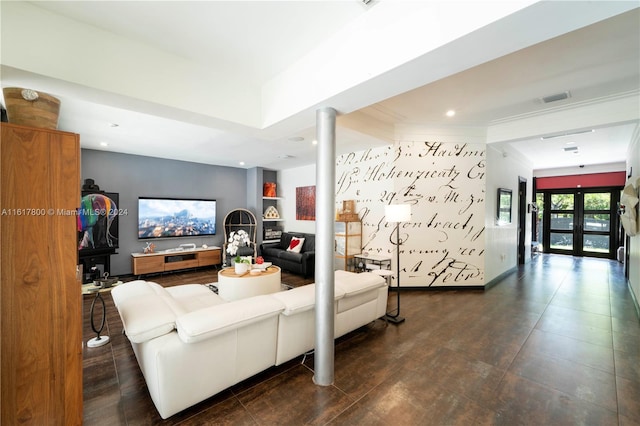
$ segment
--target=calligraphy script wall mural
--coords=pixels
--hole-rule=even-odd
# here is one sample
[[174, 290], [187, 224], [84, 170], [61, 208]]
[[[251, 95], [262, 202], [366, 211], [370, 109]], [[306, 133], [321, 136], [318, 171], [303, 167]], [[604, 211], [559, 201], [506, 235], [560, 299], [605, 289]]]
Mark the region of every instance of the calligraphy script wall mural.
[[344, 154], [337, 158], [336, 171], [336, 209], [340, 208], [343, 200], [354, 200], [363, 226], [363, 251], [390, 256], [395, 264], [395, 223], [387, 223], [384, 216], [384, 204], [411, 203], [412, 217], [410, 222], [400, 224], [401, 256], [401, 286], [407, 287], [482, 286], [484, 281], [485, 145], [478, 143], [449, 143], [426, 141], [422, 142], [397, 142], [391, 146]]

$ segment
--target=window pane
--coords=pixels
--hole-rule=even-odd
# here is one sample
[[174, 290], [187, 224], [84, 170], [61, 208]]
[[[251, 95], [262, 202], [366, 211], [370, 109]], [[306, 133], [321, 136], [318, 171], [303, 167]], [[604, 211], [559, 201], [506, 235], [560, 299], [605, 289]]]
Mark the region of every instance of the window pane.
[[551, 194], [551, 210], [574, 210], [574, 194]]
[[551, 219], [551, 229], [562, 230], [569, 230], [573, 229], [573, 214], [563, 213], [553, 213], [550, 215]]
[[536, 193], [536, 204], [538, 208], [539, 212], [540, 211], [543, 209], [544, 201], [544, 193], [540, 192]]
[[[536, 217], [535, 236], [533, 240], [541, 244], [543, 240], [543, 219], [544, 197], [544, 193], [538, 192], [536, 195], [536, 203], [538, 211]], [[540, 251], [542, 248], [540, 245]]]
[[550, 248], [555, 249], [560, 249], [573, 250], [573, 235], [564, 233], [550, 233]]
[[611, 194], [607, 192], [608, 193], [584, 193], [584, 210], [610, 210], [611, 200]]
[[585, 235], [583, 238], [583, 250], [586, 251], [605, 253], [609, 252], [609, 235]]
[[609, 232], [610, 228], [610, 214], [585, 214], [583, 226], [585, 231], [594, 231]]

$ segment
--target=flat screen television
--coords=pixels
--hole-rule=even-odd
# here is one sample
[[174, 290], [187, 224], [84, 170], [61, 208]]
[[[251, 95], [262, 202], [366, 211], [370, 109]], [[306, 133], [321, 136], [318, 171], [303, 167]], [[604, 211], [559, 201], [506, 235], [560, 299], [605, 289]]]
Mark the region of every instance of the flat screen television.
[[216, 200], [210, 199], [188, 199], [166, 198], [138, 197], [138, 239], [147, 239], [181, 237], [207, 236], [216, 234]]

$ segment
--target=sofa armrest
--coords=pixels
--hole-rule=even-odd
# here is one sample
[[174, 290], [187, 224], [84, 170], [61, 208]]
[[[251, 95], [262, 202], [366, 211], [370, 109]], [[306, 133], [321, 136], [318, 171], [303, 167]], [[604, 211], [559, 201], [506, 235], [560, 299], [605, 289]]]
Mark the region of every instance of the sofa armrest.
[[176, 320], [176, 326], [180, 339], [186, 343], [200, 342], [214, 336], [228, 332], [262, 320], [268, 317], [279, 315], [284, 309], [284, 305], [279, 301], [267, 295], [261, 295], [222, 304], [203, 309], [180, 316]]
[[125, 333], [129, 340], [134, 343], [141, 343], [163, 335], [169, 333], [174, 330], [176, 317], [175, 313], [162, 297], [156, 294], [150, 294], [129, 298], [118, 303], [117, 308], [124, 327]]
[[118, 311], [127, 337], [134, 343], [141, 343], [174, 331], [176, 315], [184, 310], [173, 298], [169, 292], [157, 283], [140, 280], [135, 280], [113, 288], [110, 294]]
[[386, 286], [386, 280], [382, 277], [376, 274], [369, 272], [356, 273], [348, 271], [339, 270], [335, 272], [335, 283], [336, 289], [340, 288], [344, 292], [346, 296], [352, 296], [370, 291], [372, 289]]

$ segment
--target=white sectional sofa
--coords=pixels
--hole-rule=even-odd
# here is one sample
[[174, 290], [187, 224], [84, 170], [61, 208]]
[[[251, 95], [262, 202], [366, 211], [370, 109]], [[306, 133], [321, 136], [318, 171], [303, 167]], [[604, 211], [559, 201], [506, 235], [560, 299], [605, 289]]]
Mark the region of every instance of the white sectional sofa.
[[[315, 341], [315, 283], [286, 291], [227, 302], [204, 285], [192, 284], [164, 288], [156, 283], [138, 280], [126, 283], [114, 288], [111, 293], [144, 377], [152, 399], [161, 417], [166, 418], [272, 366], [281, 364], [314, 348]], [[341, 336], [385, 315], [388, 291], [385, 280], [376, 274], [336, 271], [334, 317], [336, 338]]]

